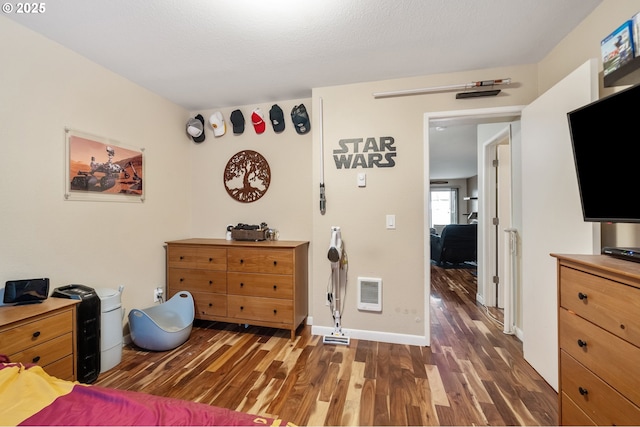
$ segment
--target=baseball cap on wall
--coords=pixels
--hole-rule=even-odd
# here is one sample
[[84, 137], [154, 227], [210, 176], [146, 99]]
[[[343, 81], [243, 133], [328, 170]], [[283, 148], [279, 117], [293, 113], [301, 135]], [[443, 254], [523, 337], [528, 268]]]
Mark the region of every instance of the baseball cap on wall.
[[255, 108], [257, 109], [254, 109], [251, 116], [253, 125], [256, 133], [260, 134], [264, 132], [266, 127], [266, 124], [264, 120], [264, 116], [260, 108]]
[[213, 129], [214, 135], [216, 137], [224, 135], [226, 131], [226, 125], [222, 114], [219, 110], [210, 116], [209, 121]]
[[231, 113], [230, 118], [231, 121], [233, 126], [233, 130], [234, 134], [241, 134], [244, 132], [245, 124], [245, 119], [243, 114], [238, 108]]
[[283, 110], [275, 103], [271, 108], [269, 114], [272, 125], [274, 132], [280, 132], [284, 131], [285, 127], [285, 123]]
[[203, 142], [205, 140], [204, 123], [204, 119], [202, 115], [198, 114], [193, 118], [189, 119], [186, 126], [186, 130], [187, 132], [194, 142], [199, 143]]
[[293, 107], [291, 113], [292, 121], [296, 130], [298, 134], [305, 134], [309, 132], [310, 128], [310, 123], [308, 114], [306, 108], [304, 104], [300, 104]]

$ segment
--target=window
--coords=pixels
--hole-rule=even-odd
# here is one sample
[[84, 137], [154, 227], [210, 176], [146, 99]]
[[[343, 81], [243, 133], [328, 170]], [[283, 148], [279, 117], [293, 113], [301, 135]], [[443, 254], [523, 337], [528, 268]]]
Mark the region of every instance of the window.
[[437, 189], [431, 189], [430, 193], [431, 201], [431, 222], [430, 227], [434, 228], [437, 225], [441, 225], [454, 224], [458, 223], [457, 216], [458, 208], [458, 188], [439, 188]]

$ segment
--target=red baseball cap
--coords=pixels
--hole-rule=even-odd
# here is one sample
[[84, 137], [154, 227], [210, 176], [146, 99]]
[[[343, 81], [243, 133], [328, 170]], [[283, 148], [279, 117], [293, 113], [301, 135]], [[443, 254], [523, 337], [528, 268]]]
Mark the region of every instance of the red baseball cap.
[[255, 130], [257, 134], [260, 134], [264, 132], [266, 127], [266, 122], [265, 124], [264, 116], [260, 109], [261, 108], [258, 108], [254, 109], [251, 116], [253, 125]]

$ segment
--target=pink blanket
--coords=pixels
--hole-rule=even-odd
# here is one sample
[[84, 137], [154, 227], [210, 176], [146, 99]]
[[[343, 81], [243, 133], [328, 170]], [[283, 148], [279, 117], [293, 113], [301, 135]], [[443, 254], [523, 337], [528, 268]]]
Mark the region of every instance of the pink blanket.
[[257, 416], [199, 403], [129, 391], [119, 390], [65, 381], [49, 376], [38, 366], [26, 366], [15, 363], [0, 363], [0, 411], [0, 422], [4, 425], [79, 425], [90, 426], [107, 425], [116, 426], [120, 425], [223, 426], [276, 426], [291, 425], [281, 420]]

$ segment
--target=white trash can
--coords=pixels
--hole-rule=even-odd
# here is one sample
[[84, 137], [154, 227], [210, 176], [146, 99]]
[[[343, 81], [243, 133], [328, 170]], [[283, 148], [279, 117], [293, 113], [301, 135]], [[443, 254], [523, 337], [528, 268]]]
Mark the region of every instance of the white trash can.
[[107, 288], [95, 288], [101, 303], [101, 319], [100, 348], [101, 352], [100, 365], [100, 373], [104, 372], [114, 367], [120, 363], [122, 359], [123, 335], [123, 311], [121, 301], [121, 295], [124, 287], [120, 286], [118, 290]]

